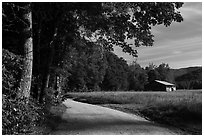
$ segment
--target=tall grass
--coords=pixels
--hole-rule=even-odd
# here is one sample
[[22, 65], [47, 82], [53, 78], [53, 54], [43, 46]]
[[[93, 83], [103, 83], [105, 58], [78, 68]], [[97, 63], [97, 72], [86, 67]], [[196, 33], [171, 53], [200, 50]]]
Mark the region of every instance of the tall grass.
[[[192, 131], [196, 134], [200, 134], [202, 126], [202, 90], [188, 91], [182, 90], [184, 91], [168, 92], [125, 92], [121, 91], [115, 92], [99, 92], [73, 93], [69, 93], [69, 96], [74, 97], [76, 100], [92, 104], [98, 104], [109, 107], [132, 113], [141, 115], [151, 120], [184, 128], [186, 130]], [[195, 130], [191, 126], [196, 124], [198, 125]]]
[[202, 91], [186, 92], [187, 91], [169, 92], [124, 92], [121, 91], [117, 92], [96, 92], [76, 93], [69, 93], [70, 96], [81, 98], [85, 98], [88, 100], [86, 101], [92, 100], [97, 101], [98, 99], [98, 104], [110, 103], [114, 102], [116, 104], [141, 104], [149, 106], [156, 105], [174, 105], [172, 106], [179, 105], [183, 105], [187, 106], [191, 108], [192, 105], [202, 104]]

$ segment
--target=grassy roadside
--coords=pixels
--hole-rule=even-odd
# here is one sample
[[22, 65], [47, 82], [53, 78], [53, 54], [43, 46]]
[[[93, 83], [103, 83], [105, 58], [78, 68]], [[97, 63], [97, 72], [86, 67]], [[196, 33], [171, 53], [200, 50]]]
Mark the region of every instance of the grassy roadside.
[[[40, 122], [39, 126], [33, 127], [33, 131], [32, 135], [48, 135], [53, 132], [52, 131], [56, 129], [60, 123], [61, 122], [65, 121], [61, 118], [64, 112], [66, 111], [67, 107], [62, 103], [63, 101], [60, 95], [57, 99], [53, 94], [47, 94], [45, 100], [46, 100], [42, 106], [42, 110], [41, 110], [43, 115], [41, 115], [42, 119]], [[52, 93], [53, 93], [52, 89], [47, 89], [47, 93]]]
[[75, 100], [92, 104], [96, 104], [112, 108], [126, 112], [142, 116], [150, 120], [160, 123], [173, 126], [181, 129], [189, 134], [202, 134], [202, 91], [178, 91], [176, 92], [100, 92], [78, 93], [67, 93], [67, 97], [73, 98]]

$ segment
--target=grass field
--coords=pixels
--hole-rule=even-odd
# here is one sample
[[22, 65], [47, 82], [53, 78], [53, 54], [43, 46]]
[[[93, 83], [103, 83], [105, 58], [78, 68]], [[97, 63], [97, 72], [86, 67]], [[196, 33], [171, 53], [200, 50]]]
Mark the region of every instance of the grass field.
[[134, 114], [142, 116], [150, 120], [160, 123], [174, 126], [179, 128], [185, 131], [190, 134], [202, 134], [202, 90], [196, 90], [186, 91], [182, 91], [170, 92], [128, 92], [124, 91], [112, 92], [96, 92], [74, 93], [69, 93], [65, 96], [72, 98], [75, 100], [92, 104], [96, 104], [115, 109]]

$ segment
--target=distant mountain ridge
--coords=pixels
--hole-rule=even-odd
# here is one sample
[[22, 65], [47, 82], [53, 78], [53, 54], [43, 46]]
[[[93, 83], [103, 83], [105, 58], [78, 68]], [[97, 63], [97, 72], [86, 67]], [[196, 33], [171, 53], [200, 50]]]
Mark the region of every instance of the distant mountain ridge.
[[169, 75], [173, 75], [174, 80], [173, 80], [176, 84], [178, 88], [187, 89], [201, 89], [202, 87], [202, 67], [186, 67], [188, 68], [172, 69], [171, 68]]
[[199, 67], [195, 66], [197, 67], [192, 67], [182, 68], [176, 69], [172, 69], [169, 71], [173, 71], [174, 77], [176, 77], [189, 73], [193, 71], [195, 71], [199, 70], [201, 73], [201, 77], [202, 75], [202, 67]]

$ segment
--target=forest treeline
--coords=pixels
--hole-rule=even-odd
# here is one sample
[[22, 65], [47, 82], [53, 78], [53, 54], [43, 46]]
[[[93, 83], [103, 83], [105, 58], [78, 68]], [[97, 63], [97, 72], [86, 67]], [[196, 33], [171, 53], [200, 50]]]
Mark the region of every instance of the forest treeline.
[[[149, 66], [142, 68], [138, 63], [134, 62], [128, 65], [126, 61], [121, 57], [119, 57], [113, 53], [108, 51], [104, 53], [103, 58], [101, 56], [96, 47], [95, 52], [93, 49], [90, 51], [82, 51], [84, 53], [78, 53], [81, 52], [75, 49], [75, 53], [72, 51], [67, 53], [68, 58], [73, 60], [66, 65], [72, 66], [68, 71], [64, 78], [63, 77], [64, 81], [62, 87], [64, 92], [79, 92], [102, 91], [143, 91], [148, 89], [147, 85], [153, 81], [158, 80], [167, 81], [176, 84], [177, 89], [202, 89], [202, 67], [196, 67], [177, 69], [171, 69], [167, 63], [163, 63], [157, 66], [153, 64], [149, 64]], [[48, 84], [57, 90], [56, 83], [54, 75], [51, 79], [54, 79]]]
[[[63, 60], [64, 64], [60, 68], [52, 67], [51, 71], [50, 80], [47, 87], [55, 90], [59, 90], [59, 86], [63, 92], [79, 92], [102, 91], [143, 91], [149, 89], [145, 87], [150, 83], [155, 80], [159, 80], [166, 81], [176, 84], [177, 89], [202, 89], [202, 67], [193, 67], [177, 69], [171, 69], [169, 65], [165, 63], [163, 63], [158, 66], [154, 65], [153, 63], [143, 69], [138, 63], [134, 61], [128, 65], [126, 61], [121, 57], [119, 57], [112, 52], [107, 51], [103, 54], [100, 53], [100, 48], [95, 45], [78, 44], [77, 48], [73, 47], [69, 47]], [[16, 57], [16, 55], [12, 53], [7, 50], [3, 49], [3, 64], [11, 66], [11, 68], [15, 67], [15, 71], [20, 71], [16, 65], [9, 64], [15, 61], [6, 59], [10, 56]], [[14, 88], [18, 86], [19, 77], [20, 77], [19, 73], [15, 72], [13, 76], [17, 79], [10, 82], [17, 82], [13, 84]], [[20, 58], [16, 58], [16, 64], [20, 63]], [[84, 46], [91, 47], [84, 50]], [[32, 89], [35, 90], [35, 85], [34, 83]], [[60, 81], [58, 78], [56, 75], [60, 75]], [[59, 80], [61, 85], [58, 85]], [[3, 83], [7, 81], [4, 79]]]
[[[142, 90], [144, 83], [151, 80], [155, 77], [157, 78], [157, 71], [160, 67], [145, 69], [141, 68], [138, 64], [128, 66], [124, 59], [118, 57], [112, 53], [114, 45], [122, 48], [122, 51], [128, 53], [137, 58], [137, 51], [133, 47], [146, 46], [153, 46], [154, 41], [151, 27], [157, 25], [164, 25], [168, 27], [174, 22], [182, 22], [183, 18], [179, 10], [183, 4], [179, 2], [135, 2], [131, 3], [125, 2], [118, 2], [114, 3], [108, 2], [89, 3], [81, 2], [68, 2], [64, 3], [50, 2], [3, 2], [2, 7], [2, 99], [3, 110], [2, 117], [2, 124], [3, 134], [28, 134], [32, 125], [39, 124], [43, 115], [39, 105], [45, 106], [46, 102], [50, 105], [56, 98], [60, 99], [63, 92], [74, 91], [113, 90]], [[133, 45], [128, 44], [126, 39], [134, 39]], [[162, 70], [158, 76], [161, 80], [164, 78]]]

